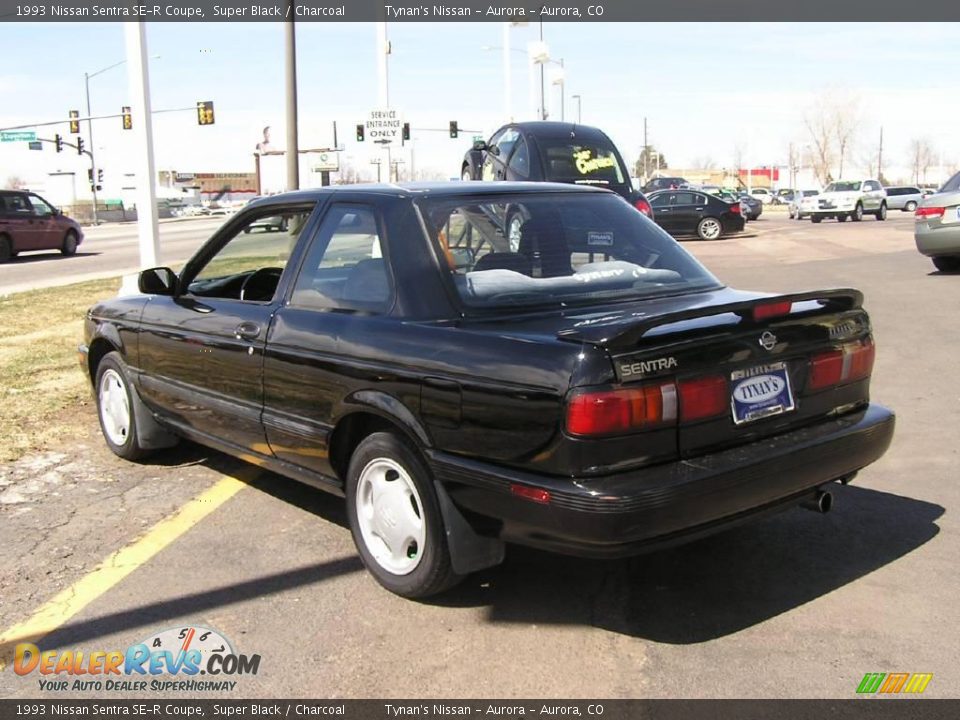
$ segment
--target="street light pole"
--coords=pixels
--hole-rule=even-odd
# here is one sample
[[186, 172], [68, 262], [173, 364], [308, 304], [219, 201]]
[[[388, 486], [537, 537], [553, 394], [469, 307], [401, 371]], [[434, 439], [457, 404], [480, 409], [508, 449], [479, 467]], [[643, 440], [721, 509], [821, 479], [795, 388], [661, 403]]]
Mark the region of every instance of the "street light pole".
[[92, 116], [90, 99], [89, 82], [90, 75], [84, 72], [86, 102], [88, 143], [90, 151], [91, 163], [91, 186], [93, 201], [93, 223], [95, 226], [99, 224], [98, 214], [97, 181], [97, 166], [95, 158], [95, 149], [92, 131]]
[[299, 190], [299, 157], [297, 101], [296, 45], [295, 23], [290, 13], [291, 18], [285, 22], [285, 45], [286, 111], [286, 136], [287, 191]]
[[581, 111], [581, 95], [577, 94], [570, 96], [577, 101], [577, 124], [582, 124]]

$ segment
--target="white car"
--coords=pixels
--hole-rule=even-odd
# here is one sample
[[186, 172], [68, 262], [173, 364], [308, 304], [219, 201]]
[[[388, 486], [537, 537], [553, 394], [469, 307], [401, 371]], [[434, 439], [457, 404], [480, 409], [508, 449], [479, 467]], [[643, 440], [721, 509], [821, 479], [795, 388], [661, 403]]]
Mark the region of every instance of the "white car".
[[809, 217], [813, 211], [817, 206], [817, 198], [821, 192], [816, 189], [796, 190], [788, 206], [788, 211], [790, 219], [796, 219], [801, 220], [806, 217]]
[[765, 205], [771, 203], [774, 197], [772, 193], [765, 188], [753, 188], [749, 194], [761, 201]]
[[843, 223], [848, 217], [854, 221], [861, 221], [864, 214], [872, 214], [881, 221], [887, 218], [887, 205], [886, 192], [880, 183], [872, 178], [861, 180], [840, 180], [831, 182], [817, 198], [817, 205], [810, 214], [813, 223], [819, 223], [825, 218], [834, 218]]

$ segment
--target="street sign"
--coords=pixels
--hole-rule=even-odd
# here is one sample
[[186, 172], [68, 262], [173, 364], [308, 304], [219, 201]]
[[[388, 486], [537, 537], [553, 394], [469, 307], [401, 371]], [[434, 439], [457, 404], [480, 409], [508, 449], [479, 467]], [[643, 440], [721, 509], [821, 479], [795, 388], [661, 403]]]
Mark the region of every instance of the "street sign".
[[29, 149], [32, 150], [42, 151], [43, 147], [42, 142], [38, 141], [29, 141]]
[[401, 137], [403, 122], [402, 114], [397, 109], [375, 109], [371, 110], [365, 123], [366, 136], [373, 141], [383, 141], [388, 142], [399, 141]]
[[317, 155], [317, 159], [312, 166], [312, 172], [334, 172], [339, 171], [339, 152], [322, 152]]
[[18, 130], [16, 131], [0, 131], [0, 142], [36, 142], [36, 131], [24, 131]]

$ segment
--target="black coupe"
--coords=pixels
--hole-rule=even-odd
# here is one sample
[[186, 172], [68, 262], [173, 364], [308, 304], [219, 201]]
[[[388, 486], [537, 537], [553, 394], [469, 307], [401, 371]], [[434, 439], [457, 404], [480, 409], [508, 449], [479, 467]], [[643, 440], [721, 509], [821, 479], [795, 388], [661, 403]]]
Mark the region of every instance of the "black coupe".
[[[88, 311], [80, 358], [92, 386], [104, 439], [113, 452], [132, 461], [188, 438], [344, 497], [353, 537], [365, 565], [385, 588], [411, 598], [438, 593], [470, 572], [502, 562], [506, 541], [595, 558], [618, 557], [705, 534], [752, 516], [806, 502], [830, 509], [829, 482], [848, 480], [884, 453], [893, 437], [894, 415], [868, 400], [874, 348], [870, 322], [855, 289], [772, 295], [727, 289], [666, 233], [615, 194], [582, 186], [527, 183], [449, 183], [428, 185], [348, 186], [290, 193], [259, 200], [229, 219], [179, 272], [159, 267], [140, 273], [138, 293], [101, 302]], [[519, 241], [514, 250], [499, 219], [507, 206], [523, 210]], [[284, 221], [277, 232], [244, 232], [278, 216]]]

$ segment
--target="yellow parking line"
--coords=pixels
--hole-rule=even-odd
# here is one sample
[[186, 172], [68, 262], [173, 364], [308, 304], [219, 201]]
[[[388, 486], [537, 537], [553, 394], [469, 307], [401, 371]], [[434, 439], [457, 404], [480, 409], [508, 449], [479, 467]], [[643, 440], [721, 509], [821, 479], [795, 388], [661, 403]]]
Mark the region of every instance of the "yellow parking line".
[[173, 514], [158, 522], [142, 537], [110, 555], [93, 570], [39, 608], [29, 619], [10, 628], [0, 636], [0, 670], [12, 659], [15, 646], [19, 643], [35, 642], [63, 625], [79, 612], [161, 551], [240, 491], [247, 484], [238, 478], [225, 476], [209, 489], [188, 502]]

